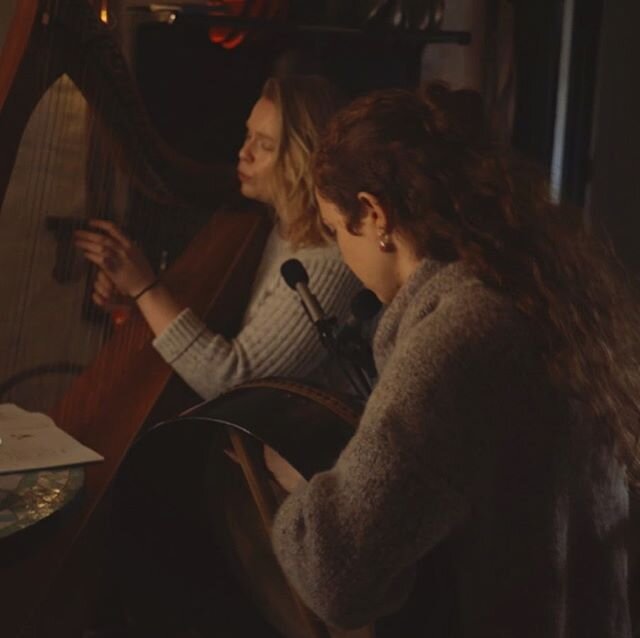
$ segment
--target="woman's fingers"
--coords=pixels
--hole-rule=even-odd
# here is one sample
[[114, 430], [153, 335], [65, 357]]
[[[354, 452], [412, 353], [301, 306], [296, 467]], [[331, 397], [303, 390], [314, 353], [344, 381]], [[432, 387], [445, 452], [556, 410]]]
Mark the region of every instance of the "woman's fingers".
[[300, 482], [305, 480], [301, 474], [292, 466], [277, 452], [265, 444], [263, 452], [263, 456], [266, 467], [272, 474], [277, 483], [288, 492], [292, 492]]
[[224, 450], [224, 454], [236, 463], [240, 464], [240, 460], [236, 453], [231, 449], [229, 448], [225, 448]]
[[89, 223], [98, 230], [94, 231], [78, 230], [75, 234], [75, 243], [89, 261], [104, 270], [115, 286], [119, 293], [130, 296], [141, 290], [155, 279], [155, 273], [142, 251], [122, 233], [117, 228], [114, 223], [101, 220], [93, 220]]
[[108, 272], [114, 274], [125, 265], [127, 257], [127, 250], [121, 243], [99, 233], [93, 233], [86, 231], [77, 231], [76, 236], [75, 243], [77, 247], [84, 251], [85, 257]]
[[98, 273], [94, 282], [94, 291], [96, 292], [106, 299], [112, 297], [116, 291], [115, 286], [105, 273], [104, 271], [100, 270]]
[[103, 260], [110, 256], [114, 257], [118, 255], [115, 251], [105, 248], [99, 248], [85, 247], [80, 247], [87, 258], [90, 256], [96, 259], [101, 259]]
[[103, 252], [107, 250], [114, 252], [122, 253], [127, 249], [118, 241], [98, 233], [94, 233], [87, 231], [76, 231], [75, 236], [75, 244], [84, 250], [89, 250], [93, 252]]
[[96, 281], [100, 283], [101, 286], [108, 287], [115, 289], [115, 285], [111, 279], [104, 271], [101, 270], [97, 272]]
[[76, 243], [77, 247], [82, 250], [87, 258], [93, 257], [95, 259], [101, 260], [106, 269], [111, 272], [117, 269], [123, 265], [126, 256], [118, 247], [104, 244], [97, 244], [78, 240]]
[[117, 225], [110, 221], [97, 219], [91, 219], [88, 223], [92, 226], [100, 229], [119, 242], [126, 248], [128, 248], [132, 245], [132, 241], [119, 229]]
[[85, 251], [85, 258], [89, 261], [101, 268], [104, 268], [104, 263], [103, 265], [104, 258], [102, 255], [98, 255]]
[[95, 290], [94, 291], [92, 295], [92, 301], [97, 305], [103, 307], [107, 305], [108, 301], [109, 300]]
[[95, 250], [83, 248], [85, 258], [107, 272], [107, 273], [116, 274], [122, 265], [122, 260], [118, 254], [113, 251], [106, 249]]

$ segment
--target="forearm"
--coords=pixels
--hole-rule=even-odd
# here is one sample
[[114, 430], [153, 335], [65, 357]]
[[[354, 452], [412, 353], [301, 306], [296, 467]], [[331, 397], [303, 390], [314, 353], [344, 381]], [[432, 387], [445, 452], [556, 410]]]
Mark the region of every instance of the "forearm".
[[[166, 302], [157, 304], [154, 331], [156, 335], [153, 344], [157, 351], [192, 388], [204, 398], [210, 399], [231, 387], [249, 379], [270, 376], [304, 377], [318, 367], [327, 357], [314, 326], [309, 322], [296, 295], [278, 276], [265, 288], [240, 332], [231, 340], [209, 331], [200, 318], [188, 309], [184, 310], [160, 289], [154, 288], [140, 298], [141, 312], [148, 306], [155, 306], [158, 296]], [[307, 268], [316, 284], [320, 301], [329, 313], [341, 316], [357, 284], [341, 262], [316, 261], [307, 262]]]
[[[356, 628], [398, 609], [406, 599], [412, 586], [417, 562], [421, 556], [430, 551], [460, 525], [467, 515], [467, 506], [459, 495], [452, 492], [445, 483], [437, 479], [412, 484], [392, 478], [398, 472], [372, 471], [373, 462], [359, 463], [361, 471], [356, 470], [344, 457], [332, 471], [314, 477], [309, 484], [303, 484], [290, 495], [278, 511], [272, 530], [272, 540], [275, 553], [288, 579], [305, 602], [318, 616], [331, 625], [346, 628]], [[384, 494], [376, 493], [385, 480]]]
[[155, 336], [161, 334], [175, 319], [185, 307], [175, 299], [169, 290], [161, 283], [159, 283], [140, 296], [136, 302], [142, 315], [147, 322]]
[[324, 356], [321, 345], [313, 328], [305, 318], [300, 304], [284, 304], [276, 295], [234, 339], [227, 339], [208, 330], [205, 324], [189, 309], [181, 312], [153, 342], [154, 347], [182, 378], [199, 394], [206, 399], [212, 398], [229, 388], [249, 379], [267, 376], [300, 376], [319, 359]]
[[250, 374], [250, 364], [240, 343], [235, 340], [229, 340], [208, 330], [204, 322], [187, 308], [176, 317], [162, 333], [153, 340], [153, 345], [162, 357], [187, 384], [204, 399], [212, 399], [228, 388], [239, 383]]

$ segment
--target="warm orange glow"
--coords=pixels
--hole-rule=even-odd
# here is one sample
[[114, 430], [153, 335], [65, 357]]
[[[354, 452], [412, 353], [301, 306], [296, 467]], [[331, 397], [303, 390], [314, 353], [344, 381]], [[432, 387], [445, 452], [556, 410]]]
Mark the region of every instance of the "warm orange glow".
[[108, 23], [109, 16], [108, 15], [108, 0], [102, 0], [101, 4], [100, 13], [100, 20], [105, 23]]
[[[221, 27], [211, 27], [209, 30], [209, 37], [212, 42], [221, 46], [226, 49], [234, 48], [244, 40], [246, 33], [242, 32], [234, 33], [233, 29]], [[242, 15], [246, 3], [245, 0], [228, 0], [224, 2], [225, 8], [221, 14], [231, 16], [238, 16]]]
[[[271, 18], [282, 12], [287, 5], [287, 2], [282, 0], [257, 0], [250, 5], [250, 12], [246, 12], [247, 0], [225, 0], [224, 5], [224, 10], [221, 11], [221, 15], [232, 16], [241, 16], [249, 18]], [[233, 49], [243, 42], [247, 34], [247, 31], [237, 31], [236, 29], [221, 27], [211, 27], [209, 30], [209, 37], [212, 42], [226, 49]]]
[[119, 327], [125, 324], [128, 320], [131, 314], [131, 309], [128, 307], [118, 307], [111, 310], [111, 319], [115, 327]]

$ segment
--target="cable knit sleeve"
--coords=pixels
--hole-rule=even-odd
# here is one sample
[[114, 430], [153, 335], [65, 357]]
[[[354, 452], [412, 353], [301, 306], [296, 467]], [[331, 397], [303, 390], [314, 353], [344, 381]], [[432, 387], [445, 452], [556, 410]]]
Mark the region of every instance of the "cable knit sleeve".
[[[277, 272], [259, 293], [258, 303], [251, 313], [251, 317], [235, 338], [229, 340], [208, 330], [204, 323], [189, 309], [184, 310], [164, 332], [154, 340], [153, 345], [178, 374], [203, 398], [211, 399], [228, 389], [247, 380], [269, 376], [305, 377], [321, 363], [326, 355], [315, 329], [306, 316], [296, 293], [289, 289]], [[359, 285], [356, 280], [340, 259], [332, 253], [328, 256], [314, 255], [307, 258], [300, 256], [309, 274], [310, 286], [328, 314], [343, 318]]]
[[271, 535], [275, 551], [285, 573], [308, 606], [330, 625], [347, 628], [359, 627], [399, 607], [412, 584], [408, 580], [418, 560], [437, 545], [468, 518], [471, 508], [466, 488], [470, 466], [478, 453], [469, 431], [482, 419], [479, 405], [501, 347], [508, 342], [508, 332], [503, 330], [505, 322], [495, 319], [502, 313], [500, 304], [474, 305], [467, 290], [459, 297], [440, 301], [435, 310], [426, 309], [411, 328], [402, 330], [368, 402], [357, 431], [331, 470], [316, 475], [306, 484], [300, 486], [285, 500], [276, 517]]

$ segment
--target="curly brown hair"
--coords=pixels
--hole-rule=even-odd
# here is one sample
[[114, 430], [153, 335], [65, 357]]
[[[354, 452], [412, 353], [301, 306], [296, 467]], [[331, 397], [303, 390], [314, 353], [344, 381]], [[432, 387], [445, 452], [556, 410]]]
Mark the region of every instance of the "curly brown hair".
[[357, 235], [364, 210], [357, 196], [362, 190], [376, 196], [387, 212], [389, 229], [409, 241], [417, 256], [449, 262], [463, 259], [484, 283], [507, 294], [535, 328], [553, 383], [593, 412], [604, 436], [613, 436], [633, 482], [638, 481], [640, 421], [639, 307], [627, 277], [607, 245], [584, 232], [577, 211], [550, 202], [545, 176], [526, 162], [494, 144], [487, 135], [480, 96], [472, 91], [452, 91], [444, 83], [431, 83], [420, 94], [398, 89], [379, 91], [356, 100], [333, 118], [313, 162], [317, 191], [345, 215], [348, 229]]

